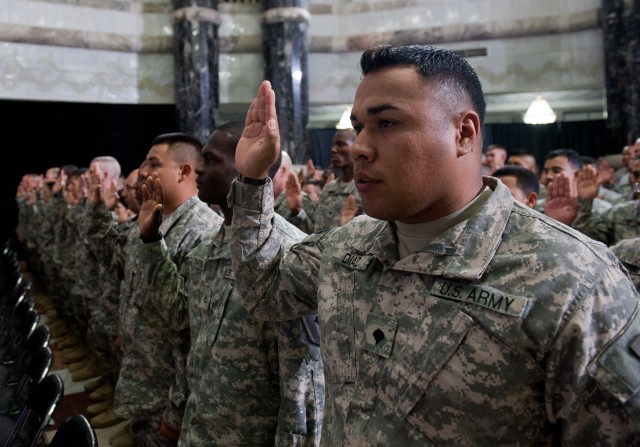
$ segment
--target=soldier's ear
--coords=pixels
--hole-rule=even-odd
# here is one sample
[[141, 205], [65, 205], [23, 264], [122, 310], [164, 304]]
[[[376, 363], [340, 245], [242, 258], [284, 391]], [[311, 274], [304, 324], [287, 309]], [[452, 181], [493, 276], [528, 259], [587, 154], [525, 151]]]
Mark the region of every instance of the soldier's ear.
[[456, 123], [457, 129], [457, 139], [456, 143], [457, 147], [457, 155], [460, 157], [473, 152], [474, 149], [480, 138], [480, 120], [476, 112], [472, 110], [465, 110], [459, 117]]
[[190, 176], [193, 172], [195, 172], [191, 164], [187, 163], [186, 163], [180, 166], [180, 175], [185, 178]]

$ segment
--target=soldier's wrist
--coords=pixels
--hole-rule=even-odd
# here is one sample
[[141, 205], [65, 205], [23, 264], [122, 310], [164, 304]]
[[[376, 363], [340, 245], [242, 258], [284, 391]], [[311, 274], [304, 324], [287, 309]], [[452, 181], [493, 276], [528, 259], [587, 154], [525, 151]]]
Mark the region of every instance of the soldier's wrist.
[[267, 178], [260, 179], [250, 178], [252, 177], [241, 176], [241, 181], [246, 184], [258, 186], [262, 186], [266, 184], [267, 180]]
[[145, 236], [141, 234], [140, 237], [141, 241], [146, 244], [151, 243], [159, 242], [162, 238], [162, 236], [159, 232], [158, 234], [152, 236], [146, 237]]

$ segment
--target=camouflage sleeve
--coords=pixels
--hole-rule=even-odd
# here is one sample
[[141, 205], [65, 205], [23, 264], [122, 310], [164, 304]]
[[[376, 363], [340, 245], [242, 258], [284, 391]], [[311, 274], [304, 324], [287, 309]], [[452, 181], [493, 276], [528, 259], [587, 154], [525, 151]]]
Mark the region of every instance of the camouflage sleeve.
[[43, 213], [42, 212], [44, 202], [40, 199], [33, 208], [32, 218], [30, 220], [30, 227], [29, 232], [30, 236], [30, 240], [33, 244], [34, 249], [36, 247], [40, 239], [40, 234], [42, 230]]
[[623, 265], [627, 270], [633, 283], [638, 291], [640, 291], [640, 237], [635, 237], [637, 238], [624, 239], [618, 242], [614, 245], [610, 247], [612, 251], [623, 264]]
[[[167, 250], [163, 248], [164, 239], [157, 242], [144, 244], [140, 251], [139, 266], [141, 277], [147, 279], [148, 294], [147, 305], [140, 307], [140, 311], [149, 323], [156, 322], [162, 326], [166, 325], [175, 330], [181, 330], [189, 327], [188, 303], [184, 285], [185, 281], [177, 266], [171, 259]], [[149, 318], [150, 311], [160, 316], [160, 322], [155, 318]]]
[[593, 211], [593, 201], [579, 200], [579, 207], [577, 215], [571, 226], [582, 233], [594, 239], [608, 244], [609, 234], [609, 230], [602, 214]]
[[189, 392], [186, 369], [187, 361], [187, 356], [189, 351], [190, 343], [189, 328], [178, 332], [175, 338], [170, 342], [175, 346], [172, 350], [172, 354], [174, 358], [174, 365], [175, 369], [174, 380], [168, 391], [168, 401], [163, 411], [163, 419], [168, 426], [175, 431], [180, 431], [181, 429], [184, 413]]
[[64, 238], [64, 234], [66, 230], [66, 226], [64, 222], [66, 209], [67, 209], [67, 202], [65, 197], [61, 194], [54, 194], [51, 199], [51, 214], [52, 218], [56, 223], [54, 230], [53, 260], [54, 264], [59, 265], [61, 261], [61, 242]]
[[116, 248], [116, 257], [122, 259], [122, 268], [121, 272], [123, 275], [120, 285], [119, 296], [118, 303], [119, 301], [118, 318], [118, 333], [122, 335], [124, 332], [123, 324], [128, 309], [132, 304], [133, 282], [132, 277], [135, 272], [133, 261], [135, 251], [137, 248], [137, 244], [141, 243], [138, 224], [131, 226], [127, 232], [122, 244]]
[[288, 216], [287, 221], [291, 223], [297, 227], [297, 228], [306, 233], [310, 233], [308, 214], [306, 212], [303, 208], [297, 216]]
[[604, 275], [576, 305], [555, 339], [547, 365], [547, 381], [546, 392], [547, 412], [551, 420], [560, 426], [561, 445], [573, 446], [594, 445], [621, 446], [640, 445], [640, 321], [638, 311], [638, 296], [620, 270], [611, 268]]
[[276, 435], [275, 445], [279, 447], [296, 446], [318, 447], [324, 410], [324, 377], [320, 355], [319, 336], [319, 327], [316, 315], [279, 323], [278, 328], [278, 356], [281, 400], [278, 415], [278, 429]]
[[304, 217], [306, 229], [302, 230], [306, 233], [310, 234], [315, 225], [314, 220], [314, 216], [316, 205], [310, 197], [306, 193], [303, 196], [303, 208], [301, 212], [301, 218]]
[[302, 208], [297, 216], [293, 216], [289, 215], [286, 220], [305, 233], [310, 233], [313, 226], [313, 222], [312, 218], [315, 205], [311, 198], [305, 192], [303, 195], [303, 203]]
[[113, 246], [113, 252], [111, 260], [113, 268], [121, 274], [120, 279], [124, 278], [124, 270], [128, 235], [133, 226], [129, 222], [119, 226]]
[[115, 214], [111, 212], [102, 203], [98, 205], [90, 207], [87, 211], [88, 226], [87, 230], [89, 246], [99, 260], [104, 264], [109, 264], [112, 258], [117, 237], [117, 220]]
[[[274, 207], [277, 213], [281, 214], [289, 222], [295, 226], [300, 230], [307, 234], [311, 233], [314, 226], [314, 222], [313, 218], [316, 205], [306, 192], [302, 191], [302, 208], [296, 216], [292, 216], [291, 212], [288, 208], [285, 200], [279, 201], [281, 200], [276, 201], [276, 205]], [[286, 208], [285, 213], [281, 212], [282, 208]], [[279, 205], [278, 202], [282, 202]]]
[[50, 202], [45, 203], [42, 209], [42, 216], [40, 238], [39, 244], [41, 249], [41, 262], [44, 264], [51, 264], [53, 257], [54, 232], [53, 230], [55, 222], [51, 216], [51, 209]]
[[17, 235], [20, 241], [24, 240], [25, 228], [28, 217], [28, 205], [25, 198], [16, 198], [16, 204], [18, 212], [18, 216], [16, 228], [18, 233]]
[[[297, 243], [290, 251], [285, 251], [282, 235], [274, 229], [274, 219], [272, 183], [268, 181], [264, 186], [247, 185], [234, 179], [230, 193], [230, 198], [234, 205], [234, 211], [231, 235], [231, 246], [232, 260], [236, 281], [236, 287], [242, 296], [243, 304], [254, 317], [265, 320], [275, 321], [295, 318], [316, 312], [316, 295], [321, 252], [315, 243], [317, 235], [308, 236], [301, 245]], [[303, 233], [298, 237], [302, 239]]]

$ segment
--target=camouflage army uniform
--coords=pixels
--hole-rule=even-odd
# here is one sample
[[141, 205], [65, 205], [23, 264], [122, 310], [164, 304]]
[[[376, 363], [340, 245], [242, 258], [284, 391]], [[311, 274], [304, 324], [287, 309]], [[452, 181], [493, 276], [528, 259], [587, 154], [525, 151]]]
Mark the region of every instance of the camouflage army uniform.
[[627, 269], [636, 287], [636, 289], [640, 291], [640, 237], [629, 239], [623, 239], [611, 247], [612, 252], [621, 260], [623, 264]]
[[92, 310], [92, 317], [93, 323], [108, 343], [96, 352], [105, 376], [109, 377], [115, 385], [119, 370], [119, 359], [113, 348], [113, 342], [119, 334], [118, 313], [121, 281], [124, 277], [124, 262], [118, 254], [126, 241], [132, 226], [137, 225], [137, 215], [122, 223], [118, 223], [114, 213], [108, 210], [102, 201], [101, 203], [88, 209], [89, 223], [88, 232], [91, 248], [100, 262], [100, 285], [98, 297]]
[[30, 204], [28, 199], [24, 197], [15, 198], [18, 211], [17, 229], [19, 240], [25, 249], [27, 249], [27, 245], [32, 238], [31, 224], [34, 214], [34, 207]]
[[574, 227], [585, 234], [610, 246], [615, 244], [621, 240], [634, 238], [640, 236], [640, 216], [639, 212], [640, 200], [633, 200], [620, 203], [613, 206], [601, 216], [600, 216], [589, 211], [588, 206], [580, 206], [578, 214], [573, 224]]
[[137, 215], [120, 224], [113, 211], [109, 211], [102, 202], [88, 210], [89, 220], [88, 232], [90, 245], [100, 262], [100, 289], [96, 307], [94, 311], [94, 317], [101, 330], [105, 333], [115, 337], [119, 334], [117, 321], [119, 304], [120, 283], [124, 277], [124, 261], [116, 256], [116, 250], [125, 244], [129, 233], [132, 226], [137, 225]]
[[256, 317], [274, 320], [291, 318], [317, 311], [320, 321], [322, 351], [327, 389], [322, 441], [325, 446], [540, 445], [640, 445], [640, 320], [638, 316], [639, 295], [614, 256], [605, 246], [514, 201], [508, 189], [489, 176], [483, 180], [494, 191], [473, 217], [450, 228], [419, 252], [399, 260], [394, 224], [362, 216], [339, 228], [310, 236], [284, 253], [269, 224], [272, 214], [269, 183], [262, 188], [234, 181], [232, 192], [235, 204], [232, 232], [232, 261], [243, 303]]
[[311, 222], [308, 217], [308, 216], [312, 215], [315, 205], [311, 198], [304, 192], [302, 192], [303, 202], [301, 212], [296, 216], [292, 216], [289, 208], [286, 202], [286, 191], [284, 191], [276, 198], [274, 206], [275, 212], [285, 218], [288, 222], [292, 224], [302, 231], [308, 234], [312, 232], [309, 226]]
[[[81, 325], [86, 334], [82, 333], [93, 354], [98, 356], [99, 365], [104, 368], [108, 367], [108, 355], [111, 350], [112, 340], [108, 339], [101, 328], [96, 314], [99, 310], [99, 298], [102, 287], [102, 264], [98, 257], [91, 240], [94, 235], [89, 231], [91, 222], [90, 215], [90, 202], [85, 198], [76, 208], [78, 213], [72, 233], [74, 252], [74, 268], [73, 285], [71, 289], [71, 295], [78, 306], [78, 319], [81, 320]], [[111, 213], [111, 220], [116, 221], [115, 213]]]
[[[600, 218], [612, 207], [612, 203], [602, 199], [596, 198], [591, 201], [586, 201], [578, 199], [579, 208], [583, 208], [583, 212], [588, 212], [595, 219]], [[538, 199], [534, 208], [537, 211], [544, 213], [547, 198], [546, 197], [542, 199]], [[576, 219], [570, 226], [582, 232], [583, 228], [580, 223], [580, 220]]]
[[70, 229], [67, 219], [67, 215], [73, 208], [69, 202], [64, 192], [58, 192], [53, 195], [49, 202], [51, 209], [51, 218], [57, 223], [54, 227], [54, 243], [52, 257], [52, 261], [55, 267], [55, 277], [51, 292], [51, 297], [58, 313], [68, 325], [73, 320], [73, 316], [69, 313], [70, 303], [69, 283], [66, 274], [66, 267], [68, 260], [71, 256], [68, 249], [69, 244], [67, 236]]
[[30, 203], [29, 199], [21, 199], [17, 202], [19, 210], [18, 231], [19, 231], [20, 241], [24, 249], [29, 265], [37, 254], [38, 234], [40, 222], [40, 213], [39, 208], [42, 201], [40, 197], [40, 193], [36, 193], [36, 198], [34, 202]]
[[598, 197], [607, 202], [613, 204], [621, 203], [627, 200], [624, 195], [612, 190], [602, 186], [599, 187], [597, 198]]
[[54, 218], [55, 208], [51, 196], [47, 202], [41, 202], [41, 213], [39, 213], [42, 218], [39, 224], [38, 239], [38, 249], [42, 270], [44, 277], [39, 278], [44, 281], [47, 292], [51, 290], [55, 283], [55, 275], [53, 259], [53, 253], [55, 241], [55, 235], [54, 228], [57, 222]]
[[[192, 345], [187, 361], [187, 374], [189, 394], [178, 446], [319, 446], [324, 398], [324, 384], [317, 323], [313, 318], [292, 320], [277, 324], [253, 320], [233, 291], [235, 282], [232, 270], [228, 235], [223, 227], [219, 232], [196, 247], [185, 259], [181, 265], [177, 265], [161, 252], [157, 244], [146, 244], [142, 273], [146, 272], [154, 303], [168, 325], [178, 330], [190, 328]], [[306, 235], [277, 215], [276, 227], [286, 248]]]
[[[150, 442], [142, 441], [139, 436], [156, 436], [155, 442], [164, 440], [159, 433], [158, 423], [162, 416], [168, 426], [175, 430], [180, 429], [186, 396], [185, 372], [178, 369], [184, 362], [180, 355], [189, 347], [189, 334], [184, 331], [176, 331], [158, 324], [154, 314], [146, 279], [139, 276], [138, 257], [143, 255], [143, 244], [137, 231], [130, 232], [127, 242], [127, 257], [125, 265], [125, 277], [121, 286], [120, 305], [120, 316], [123, 356], [120, 372], [115, 392], [115, 413], [132, 421], [132, 436], [135, 443]], [[222, 220], [216, 213], [194, 195], [181, 205], [163, 221], [159, 229], [164, 238], [157, 244], [165, 244], [173, 260], [182, 258], [198, 243], [203, 236], [217, 229]], [[166, 445], [176, 444], [165, 440]]]
[[56, 309], [61, 317], [66, 317], [62, 310], [62, 302], [68, 297], [61, 282], [60, 271], [59, 251], [60, 247], [58, 245], [61, 231], [65, 231], [66, 227], [62, 223], [66, 211], [68, 207], [68, 203], [62, 192], [57, 192], [52, 194], [47, 204], [47, 217], [51, 224], [51, 236], [49, 258], [50, 265], [45, 267], [48, 277], [48, 292]]
[[631, 186], [629, 183], [629, 170], [626, 166], [622, 166], [622, 167], [616, 170], [614, 174], [614, 181], [613, 190], [621, 194], [625, 195], [629, 195], [630, 192], [632, 192]]
[[319, 232], [326, 229], [338, 227], [340, 224], [340, 219], [342, 212], [343, 206], [349, 195], [355, 196], [357, 206], [362, 209], [361, 200], [356, 188], [353, 180], [349, 182], [342, 182], [339, 178], [324, 186], [315, 207], [311, 221], [308, 225], [315, 232]]
[[[63, 257], [63, 277], [67, 284], [67, 289], [69, 294], [67, 298], [67, 308], [69, 311], [72, 319], [71, 323], [76, 334], [82, 339], [86, 339], [88, 328], [88, 321], [89, 317], [87, 309], [87, 305], [84, 293], [89, 293], [85, 278], [80, 275], [92, 275], [97, 276], [97, 272], [90, 273], [83, 270], [83, 265], [80, 261], [84, 256], [86, 249], [83, 238], [84, 230], [85, 213], [83, 204], [81, 202], [70, 207], [65, 216], [65, 222], [67, 226], [66, 235], [66, 252]], [[94, 284], [90, 292], [94, 292], [98, 286]]]

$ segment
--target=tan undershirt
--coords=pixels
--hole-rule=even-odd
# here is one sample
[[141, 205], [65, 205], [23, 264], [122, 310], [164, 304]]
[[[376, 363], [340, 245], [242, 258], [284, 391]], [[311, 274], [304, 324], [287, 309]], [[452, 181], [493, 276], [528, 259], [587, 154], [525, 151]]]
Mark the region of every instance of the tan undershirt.
[[481, 193], [476, 196], [473, 200], [464, 207], [453, 213], [436, 220], [417, 224], [407, 224], [397, 221], [395, 222], [397, 229], [398, 242], [400, 259], [418, 251], [425, 247], [430, 243], [438, 236], [459, 223], [476, 214], [489, 198], [493, 191], [489, 188], [485, 186]]

